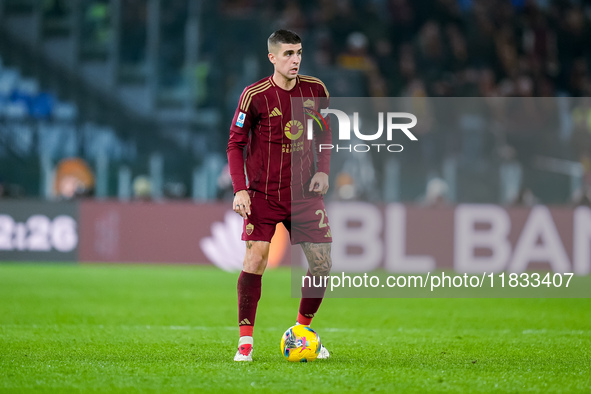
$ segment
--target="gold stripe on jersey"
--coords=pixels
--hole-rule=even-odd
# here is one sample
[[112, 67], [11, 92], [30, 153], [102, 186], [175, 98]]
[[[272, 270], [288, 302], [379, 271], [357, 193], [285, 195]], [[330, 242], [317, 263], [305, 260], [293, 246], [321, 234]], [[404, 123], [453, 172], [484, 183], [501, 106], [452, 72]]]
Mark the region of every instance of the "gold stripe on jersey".
[[261, 84], [260, 84], [247, 89], [244, 93], [242, 97], [242, 99], [240, 103], [240, 108], [243, 112], [244, 111], [248, 110], [248, 104], [252, 96], [260, 91], [262, 91], [266, 89], [269, 85], [268, 81]]
[[263, 92], [271, 87], [271, 85], [267, 83], [263, 86], [262, 86], [258, 89], [250, 91], [247, 100], [246, 99], [244, 106], [246, 111], [249, 108], [251, 101], [256, 94]]
[[260, 85], [255, 86], [248, 89], [244, 93], [240, 104], [240, 108], [242, 112], [247, 112], [249, 106], [253, 96], [268, 89], [271, 85], [268, 80]]
[[251, 101], [256, 94], [261, 93], [271, 88], [271, 84], [267, 84], [264, 88], [255, 92], [252, 92], [245, 105], [245, 109], [248, 109], [251, 102]]
[[[268, 155], [267, 170], [266, 168], [267, 175], [265, 187], [265, 195], [268, 196], [268, 186], [270, 173], [271, 155], [271, 146], [272, 146], [271, 142], [272, 134], [270, 117], [268, 120], [269, 137], [268, 142]], [[269, 113], [269, 104], [268, 99], [265, 95], [264, 97], [267, 109], [267, 113]]]
[[329, 94], [327, 89], [324, 83], [319, 79], [315, 77], [303, 75], [299, 75], [300, 79], [305, 82], [316, 83], [321, 85], [324, 89], [327, 98], [328, 96], [329, 98]]
[[248, 96], [253, 92], [261, 88], [269, 82], [268, 80], [259, 83], [253, 86], [247, 87], [243, 93], [242, 96], [240, 103], [240, 107], [242, 108], [242, 104], [246, 101], [247, 96]]

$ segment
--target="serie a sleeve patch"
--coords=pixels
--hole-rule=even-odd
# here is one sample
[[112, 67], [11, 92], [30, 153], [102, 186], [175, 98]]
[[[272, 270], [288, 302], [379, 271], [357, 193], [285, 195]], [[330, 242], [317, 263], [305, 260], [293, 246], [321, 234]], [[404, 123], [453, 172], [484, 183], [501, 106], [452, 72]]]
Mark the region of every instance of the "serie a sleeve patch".
[[241, 112], [240, 111], [236, 122], [236, 126], [243, 128], [241, 127], [243, 127], [246, 115], [245, 113]]

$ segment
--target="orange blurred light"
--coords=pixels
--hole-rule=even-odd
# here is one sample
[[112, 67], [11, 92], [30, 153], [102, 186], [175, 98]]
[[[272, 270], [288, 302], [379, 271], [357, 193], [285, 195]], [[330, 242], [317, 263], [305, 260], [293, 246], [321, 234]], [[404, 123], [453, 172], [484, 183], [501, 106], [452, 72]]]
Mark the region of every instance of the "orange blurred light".
[[289, 245], [289, 235], [288, 231], [282, 223], [278, 223], [276, 227], [275, 233], [271, 241], [268, 262], [268, 266], [273, 268], [279, 266], [283, 260], [286, 251]]

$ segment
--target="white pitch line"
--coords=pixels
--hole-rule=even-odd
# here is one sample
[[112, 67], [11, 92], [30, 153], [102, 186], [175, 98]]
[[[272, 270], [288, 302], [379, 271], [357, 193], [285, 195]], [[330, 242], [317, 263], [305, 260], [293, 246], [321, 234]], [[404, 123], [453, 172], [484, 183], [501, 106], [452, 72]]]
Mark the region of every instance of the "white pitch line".
[[[236, 331], [239, 326], [200, 326], [178, 325], [101, 325], [75, 324], [67, 324], [63, 325], [53, 324], [44, 325], [34, 324], [0, 324], [0, 329], [5, 328], [24, 328], [45, 329], [52, 328], [57, 329], [78, 328], [82, 326], [97, 329], [114, 329], [137, 330], [152, 329], [189, 331], [220, 330]], [[435, 331], [440, 331], [440, 329], [430, 328], [375, 328], [371, 329], [363, 328], [348, 328], [324, 327], [317, 330], [323, 332], [357, 332], [361, 331], [375, 333], [383, 332], [418, 333], [423, 333]], [[524, 335], [548, 334], [559, 335], [591, 335], [591, 330], [564, 330], [542, 329], [526, 329], [519, 332]], [[461, 333], [475, 331], [493, 332], [499, 334], [511, 334], [514, 332], [509, 329], [495, 330], [474, 330], [469, 329], [460, 331]], [[257, 330], [270, 331], [282, 331], [286, 328], [277, 327], [257, 326]]]

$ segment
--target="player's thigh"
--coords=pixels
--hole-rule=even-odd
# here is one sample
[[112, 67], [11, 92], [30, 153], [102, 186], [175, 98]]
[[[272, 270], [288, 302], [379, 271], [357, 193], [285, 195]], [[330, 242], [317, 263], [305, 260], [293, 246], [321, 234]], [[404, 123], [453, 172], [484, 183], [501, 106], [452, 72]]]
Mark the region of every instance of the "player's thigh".
[[270, 242], [275, 232], [277, 223], [283, 221], [285, 216], [283, 212], [277, 208], [277, 204], [273, 201], [262, 198], [251, 198], [251, 213], [246, 220], [244, 218], [242, 240], [247, 241], [261, 241]]
[[284, 211], [280, 209], [275, 201], [269, 200], [262, 198], [251, 198], [251, 214], [244, 221], [242, 238], [246, 243], [246, 252], [243, 266], [243, 270], [251, 273], [262, 274], [266, 267], [269, 254], [270, 242], [275, 232], [277, 224], [285, 219], [285, 215]]
[[325, 208], [323, 198], [315, 198], [306, 200], [292, 202], [291, 213], [291, 220], [289, 223], [292, 244], [296, 244], [305, 242], [316, 243], [332, 243], [332, 238], [329, 220]]
[[246, 241], [246, 249], [245, 258], [243, 264], [243, 271], [256, 274], [262, 275], [264, 272], [267, 264], [270, 247], [270, 243], [265, 241]]

